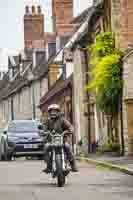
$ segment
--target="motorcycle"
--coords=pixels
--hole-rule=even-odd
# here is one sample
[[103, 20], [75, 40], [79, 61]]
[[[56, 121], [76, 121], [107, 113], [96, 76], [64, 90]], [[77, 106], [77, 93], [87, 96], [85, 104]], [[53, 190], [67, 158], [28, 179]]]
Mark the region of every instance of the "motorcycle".
[[61, 134], [57, 133], [54, 131], [53, 130], [51, 134], [49, 131], [50, 138], [51, 136], [51, 145], [50, 143], [51, 149], [50, 156], [52, 164], [52, 169], [51, 173], [53, 178], [57, 178], [57, 183], [58, 187], [63, 187], [65, 185], [66, 177], [70, 172], [70, 171], [67, 158], [65, 153], [64, 150], [64, 142], [63, 142], [66, 132], [64, 132]]

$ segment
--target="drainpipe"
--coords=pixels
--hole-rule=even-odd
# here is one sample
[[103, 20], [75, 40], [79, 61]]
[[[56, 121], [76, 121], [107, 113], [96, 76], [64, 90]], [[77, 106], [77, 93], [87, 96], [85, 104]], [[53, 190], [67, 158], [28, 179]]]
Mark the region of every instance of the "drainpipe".
[[36, 111], [35, 98], [35, 84], [33, 80], [31, 87], [32, 85], [32, 105], [33, 117], [32, 115], [33, 119], [36, 119]]
[[125, 151], [125, 146], [124, 141], [124, 137], [123, 124], [123, 105], [122, 101], [123, 103], [122, 98], [121, 96], [120, 110], [120, 121], [121, 125], [120, 123], [121, 127], [121, 152], [120, 152], [122, 157], [123, 155], [124, 157]]
[[11, 120], [14, 120], [14, 112], [13, 99], [13, 95], [11, 98]]
[[[122, 91], [120, 97], [120, 121], [121, 125], [120, 123], [121, 127], [121, 152], [120, 152], [122, 157], [123, 155], [124, 157], [125, 151], [124, 137], [123, 124], [123, 88], [122, 86]], [[124, 81], [123, 78], [123, 64], [122, 67], [122, 81]]]
[[[91, 153], [91, 129], [90, 114], [90, 104], [89, 106], [90, 97], [88, 91], [86, 91], [87, 99], [88, 100], [87, 109], [88, 117], [87, 115], [88, 119], [88, 153]], [[89, 81], [88, 72], [88, 60], [89, 60], [87, 51], [85, 48], [84, 52], [85, 58], [85, 65], [86, 69], [85, 67], [86, 79], [86, 83], [87, 85]]]
[[[73, 120], [74, 115], [73, 117], [73, 110], [74, 112], [73, 107], [73, 85], [70, 85], [70, 90], [72, 91], [70, 91], [71, 105], [71, 123], [74, 124], [74, 118]], [[74, 131], [74, 135], [72, 137], [72, 149], [74, 154], [76, 155], [76, 134]]]

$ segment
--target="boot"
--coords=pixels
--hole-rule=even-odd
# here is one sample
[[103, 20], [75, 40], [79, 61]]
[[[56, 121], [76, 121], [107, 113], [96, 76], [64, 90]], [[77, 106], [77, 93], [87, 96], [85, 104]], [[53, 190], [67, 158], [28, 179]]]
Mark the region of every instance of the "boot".
[[76, 165], [76, 161], [74, 160], [73, 159], [70, 163], [72, 171], [73, 172], [78, 172], [77, 166]]
[[51, 172], [51, 169], [47, 166], [46, 168], [41, 171], [47, 174]]
[[52, 171], [52, 166], [50, 161], [46, 163], [48, 164], [47, 165], [45, 169], [41, 171], [48, 174], [49, 173]]

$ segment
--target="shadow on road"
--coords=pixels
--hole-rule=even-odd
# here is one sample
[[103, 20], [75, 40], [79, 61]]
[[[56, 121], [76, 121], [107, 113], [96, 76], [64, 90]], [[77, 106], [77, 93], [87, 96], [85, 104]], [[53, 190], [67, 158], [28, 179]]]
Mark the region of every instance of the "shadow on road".
[[[30, 188], [50, 188], [48, 189], [53, 188], [57, 188], [57, 186], [56, 182], [52, 183], [31, 183], [17, 184], [11, 184], [13, 185], [9, 184], [11, 185], [7, 184], [9, 185], [6, 184], [7, 187], [8, 185], [11, 189], [11, 187], [15, 187]], [[65, 186], [66, 187], [70, 186], [71, 185], [67, 183]]]

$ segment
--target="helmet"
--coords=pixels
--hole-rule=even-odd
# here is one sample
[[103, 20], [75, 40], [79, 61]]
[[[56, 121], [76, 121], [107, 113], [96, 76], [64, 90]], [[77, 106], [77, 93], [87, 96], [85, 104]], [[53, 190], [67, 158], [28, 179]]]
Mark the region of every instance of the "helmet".
[[48, 109], [49, 117], [52, 119], [56, 119], [59, 115], [60, 110], [60, 106], [56, 104], [53, 104], [49, 106]]
[[52, 110], [56, 110], [60, 112], [60, 106], [56, 104], [51, 104], [48, 108], [48, 112], [50, 112]]

